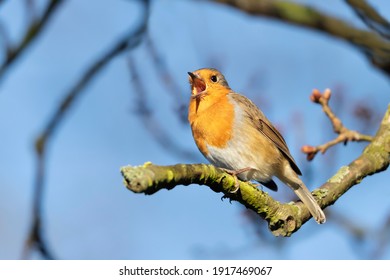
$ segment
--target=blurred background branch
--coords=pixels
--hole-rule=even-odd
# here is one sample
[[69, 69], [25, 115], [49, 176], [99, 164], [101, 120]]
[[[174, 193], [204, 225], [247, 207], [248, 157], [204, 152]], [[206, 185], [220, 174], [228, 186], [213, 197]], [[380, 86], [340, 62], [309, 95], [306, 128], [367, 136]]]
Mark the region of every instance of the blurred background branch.
[[187, 100], [183, 94], [182, 95], [182, 90], [172, 75], [172, 73], [168, 67], [164, 57], [159, 51], [157, 45], [149, 35], [147, 35], [145, 40], [148, 53], [149, 53], [154, 65], [154, 67], [161, 81], [161, 84], [166, 87], [166, 92], [171, 96], [175, 103], [174, 110], [175, 114], [183, 124], [187, 125]]
[[84, 90], [103, 68], [117, 56], [138, 46], [147, 30], [147, 25], [149, 13], [150, 0], [142, 0], [143, 10], [141, 19], [135, 28], [131, 28], [125, 35], [116, 42], [114, 42], [102, 56], [97, 58], [95, 62], [91, 64], [74, 85], [65, 95], [44, 129], [38, 137], [36, 141], [36, 150], [37, 160], [36, 179], [34, 188], [33, 217], [32, 225], [24, 251], [24, 258], [26, 258], [26, 253], [35, 246], [45, 259], [53, 259], [53, 253], [49, 253], [47, 242], [45, 242], [42, 223], [44, 190], [45, 182], [46, 162], [48, 146], [54, 134], [69, 111], [84, 91]]
[[301, 26], [318, 31], [346, 41], [356, 47], [365, 54], [372, 63], [374, 65], [388, 76], [390, 76], [390, 42], [381, 37], [377, 33], [357, 28], [342, 19], [328, 15], [312, 7], [290, 1], [268, 0], [257, 1], [247, 0], [212, 0], [212, 1], [228, 5], [252, 15], [259, 16], [263, 16], [282, 21], [287, 23]]
[[364, 0], [345, 0], [355, 12], [358, 17], [370, 28], [385, 38], [390, 39], [390, 25], [389, 21], [385, 18], [370, 4]]
[[[26, 0], [27, 11], [34, 14], [31, 18], [32, 22], [29, 22], [25, 32], [20, 41], [16, 45], [8, 41], [9, 40], [7, 36], [3, 35], [4, 45], [7, 49], [6, 50], [6, 56], [4, 61], [0, 66], [0, 82], [2, 79], [6, 72], [12, 65], [36, 39], [45, 28], [50, 19], [63, 1], [64, 0], [49, 0], [44, 11], [40, 17], [35, 16], [35, 10], [31, 9], [31, 5], [35, 5], [31, 2]], [[2, 31], [2, 35], [6, 33], [4, 25], [1, 29]]]
[[[348, 127], [353, 127], [367, 136], [364, 141], [369, 141], [379, 125], [386, 104], [390, 71], [388, 5], [383, 2], [379, 8], [364, 0], [347, 0], [339, 3], [345, 10], [313, 2], [265, 0], [153, 1], [117, 1], [101, 0], [94, 2], [93, 8], [81, 1], [47, 0], [0, 1], [0, 81], [4, 81], [2, 91], [13, 94], [0, 94], [0, 130], [3, 136], [0, 151], [4, 167], [0, 173], [0, 209], [0, 224], [2, 228], [0, 258], [140, 258], [239, 258], [302, 258], [323, 256], [337, 258], [387, 258], [389, 251], [389, 209], [381, 202], [385, 199], [387, 175], [379, 175], [360, 184], [371, 188], [356, 188], [341, 201], [327, 210], [328, 219], [327, 230], [310, 223], [305, 230], [288, 239], [274, 238], [269, 232], [266, 221], [253, 211], [238, 207], [245, 217], [235, 217], [237, 208], [229, 206], [223, 209], [207, 188], [177, 188], [168, 194], [163, 192], [146, 200], [143, 196], [123, 195], [124, 190], [117, 187], [120, 177], [114, 170], [128, 160], [133, 164], [150, 160], [164, 164], [179, 160], [199, 162], [203, 160], [192, 142], [187, 121], [187, 103], [190, 94], [185, 72], [202, 67], [217, 67], [231, 77], [232, 85], [257, 103], [267, 114], [277, 112], [276, 123], [289, 143], [293, 134], [293, 154], [305, 142], [323, 143], [333, 137], [331, 129], [318, 129], [330, 121], [322, 114], [310, 115], [313, 106], [305, 106], [300, 96], [314, 87], [329, 87], [333, 88], [332, 113]], [[385, 157], [389, 145], [375, 146], [375, 139], [363, 153], [364, 157], [353, 161], [350, 166], [339, 167], [355, 159], [367, 143], [357, 143], [345, 149], [338, 145], [314, 162], [307, 163], [301, 154], [296, 158], [304, 174], [305, 183], [314, 188], [341, 169], [331, 181], [360, 182], [363, 174], [374, 172], [366, 159], [371, 157], [381, 170], [387, 168]], [[328, 205], [349, 189], [349, 183], [339, 187], [327, 184], [315, 194], [321, 196], [328, 191], [322, 202]], [[331, 252], [326, 240], [330, 234], [337, 234], [338, 245], [346, 241], [355, 255]], [[159, 231], [166, 242], [157, 245], [149, 238], [129, 238], [128, 233], [143, 237], [149, 231]], [[282, 189], [271, 198], [290, 201], [296, 199]], [[185, 246], [203, 248], [201, 252], [186, 255]], [[82, 97], [88, 101], [88, 106], [75, 110]], [[130, 21], [139, 14], [138, 5], [142, 8], [140, 20]], [[352, 172], [347, 167], [364, 169], [362, 173]], [[100, 96], [115, 92], [101, 103]], [[307, 243], [314, 239], [316, 253]], [[69, 81], [70, 72], [81, 73]], [[31, 139], [35, 140], [35, 150], [31, 151]], [[380, 75], [371, 69], [379, 69], [386, 75]], [[88, 64], [78, 63], [87, 56]], [[366, 66], [367, 57], [374, 67]], [[334, 144], [345, 141], [336, 137]], [[299, 117], [291, 118], [295, 109]], [[264, 18], [284, 23], [279, 25]], [[128, 99], [132, 106], [129, 114]], [[318, 33], [306, 32], [304, 28]]]
[[381, 259], [389, 245], [390, 237], [389, 230], [390, 232], [390, 214], [386, 217], [378, 228], [374, 228], [362, 223], [358, 220], [355, 220], [343, 213], [336, 212], [331, 209], [327, 212], [327, 216], [330, 217], [331, 221], [351, 237], [350, 240], [351, 246], [354, 250], [359, 258], [364, 259]]
[[[168, 124], [163, 125], [154, 115], [152, 106], [153, 102], [147, 100], [148, 94], [146, 89], [139, 75], [139, 73], [135, 64], [135, 60], [129, 55], [127, 62], [128, 67], [131, 77], [131, 81], [134, 88], [134, 93], [136, 96], [135, 112], [143, 122], [145, 128], [161, 147], [172, 154], [184, 158], [195, 161], [199, 159], [199, 156], [194, 152], [180, 147], [178, 143], [174, 139], [174, 134], [172, 134]], [[161, 79], [164, 79], [165, 83], [163, 84], [167, 84], [168, 90], [173, 90], [172, 94], [176, 95], [176, 88], [168, 72], [163, 72], [160, 69], [159, 74]], [[154, 61], [159, 65], [157, 68], [164, 68], [161, 61]], [[150, 48], [150, 45], [149, 47], [149, 51], [155, 51]], [[155, 60], [159, 58], [154, 57]]]

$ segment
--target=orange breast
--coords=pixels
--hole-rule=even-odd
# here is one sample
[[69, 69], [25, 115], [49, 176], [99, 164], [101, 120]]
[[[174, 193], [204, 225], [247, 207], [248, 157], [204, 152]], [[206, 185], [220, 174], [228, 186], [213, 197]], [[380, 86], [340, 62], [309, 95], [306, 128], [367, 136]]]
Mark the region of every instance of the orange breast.
[[208, 145], [219, 148], [225, 147], [233, 135], [234, 107], [225, 94], [214, 94], [205, 96], [200, 100], [193, 99], [190, 101], [188, 118], [191, 126], [194, 139], [199, 149], [204, 155], [208, 155], [208, 150], [206, 145]]

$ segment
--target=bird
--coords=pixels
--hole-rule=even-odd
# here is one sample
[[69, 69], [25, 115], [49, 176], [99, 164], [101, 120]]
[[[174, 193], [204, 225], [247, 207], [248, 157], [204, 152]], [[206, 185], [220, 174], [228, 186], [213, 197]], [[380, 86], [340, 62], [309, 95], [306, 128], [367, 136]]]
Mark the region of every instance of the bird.
[[188, 110], [188, 118], [194, 140], [199, 150], [209, 162], [215, 166], [223, 169], [242, 181], [256, 181], [272, 190], [277, 191], [277, 186], [274, 180], [275, 177], [292, 189], [307, 208], [318, 224], [325, 223], [326, 217], [323, 211], [309, 190], [300, 178], [302, 174], [288, 148], [285, 139], [266, 117], [262, 111], [249, 99], [243, 95], [235, 92], [230, 88], [224, 76], [215, 68], [202, 68], [192, 72], [188, 72], [191, 89], [191, 95]]

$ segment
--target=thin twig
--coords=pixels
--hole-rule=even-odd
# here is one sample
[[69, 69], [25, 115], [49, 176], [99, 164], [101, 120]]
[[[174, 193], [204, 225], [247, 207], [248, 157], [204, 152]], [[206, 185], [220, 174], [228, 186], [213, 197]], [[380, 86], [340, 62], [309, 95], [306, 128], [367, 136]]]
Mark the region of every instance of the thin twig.
[[144, 124], [144, 126], [162, 148], [168, 151], [172, 154], [186, 159], [197, 160], [199, 159], [199, 156], [193, 152], [180, 147], [174, 140], [172, 135], [166, 132], [171, 132], [170, 126], [165, 126], [154, 116], [153, 111], [150, 107], [147, 98], [147, 90], [142, 82], [133, 58], [129, 56], [127, 62], [128, 67], [131, 77], [132, 84], [135, 89], [135, 93], [137, 98], [136, 103], [136, 112], [140, 117]]
[[349, 5], [355, 12], [360, 19], [370, 28], [385, 38], [390, 39], [390, 25], [389, 21], [385, 18], [372, 6], [368, 2], [364, 0], [345, 0]]
[[63, 1], [64, 0], [51, 0], [47, 5], [41, 17], [30, 24], [24, 35], [22, 39], [18, 45], [8, 50], [5, 60], [1, 66], [0, 64], [0, 80], [3, 78], [5, 73], [16, 60], [28, 47], [38, 36], [47, 24], [53, 15], [55, 11]]
[[[351, 235], [353, 243], [351, 247], [357, 251], [357, 253], [361, 254], [361, 257], [371, 259], [379, 259], [383, 258], [384, 254], [390, 243], [390, 216], [388, 215], [383, 220], [379, 228], [375, 229], [371, 228], [364, 224], [362, 224], [360, 220], [353, 219], [347, 216], [340, 212], [328, 211], [327, 213], [327, 217]], [[369, 251], [364, 253], [361, 249], [367, 247], [366, 244], [374, 242], [373, 246]]]
[[390, 76], [390, 42], [379, 35], [375, 32], [358, 28], [352, 25], [343, 19], [332, 16], [320, 11], [313, 7], [291, 1], [273, 0], [264, 0], [260, 1], [246, 0], [211, 0], [217, 2], [234, 7], [251, 15], [267, 17], [287, 23], [304, 27], [344, 40], [359, 49], [369, 60], [373, 65], [384, 72], [388, 76]]
[[7, 57], [8, 55], [8, 54], [11, 50], [11, 43], [9, 35], [7, 30], [3, 22], [3, 21], [0, 20], [0, 43], [4, 49]]
[[187, 107], [184, 100], [183, 101], [183, 96], [182, 91], [176, 81], [171, 74], [169, 69], [163, 57], [159, 52], [156, 45], [150, 36], [146, 36], [146, 46], [152, 60], [153, 61], [159, 77], [162, 82], [162, 84], [166, 86], [167, 91], [172, 97], [176, 104], [175, 109], [178, 113], [177, 115], [182, 123], [187, 123]]
[[330, 89], [326, 89], [322, 95], [319, 90], [315, 89], [311, 94], [310, 98], [312, 102], [317, 103], [321, 105], [324, 112], [329, 119], [333, 127], [334, 132], [339, 135], [337, 137], [330, 141], [321, 145], [315, 146], [304, 145], [301, 149], [303, 153], [307, 154], [307, 160], [312, 160], [319, 151], [323, 154], [331, 147], [340, 143], [344, 143], [345, 146], [349, 141], [353, 141], [358, 142], [365, 141], [369, 142], [372, 141], [373, 137], [368, 135], [362, 134], [356, 131], [346, 128], [338, 117], [334, 113], [330, 107], [329, 102], [331, 95]]
[[390, 246], [390, 215], [388, 215], [385, 220], [382, 224], [382, 228], [378, 231], [378, 243], [371, 256], [372, 259], [376, 259], [383, 258], [383, 256], [385, 252]]
[[39, 17], [37, 7], [36, 0], [24, 0], [25, 11], [24, 11], [26, 15], [25, 17], [26, 21], [26, 26], [29, 26], [33, 24], [38, 21], [39, 21]]
[[34, 188], [34, 199], [33, 204], [34, 209], [32, 226], [25, 247], [24, 252], [30, 252], [32, 245], [36, 245], [38, 249], [45, 258], [51, 258], [52, 254], [46, 253], [49, 251], [42, 235], [42, 212], [45, 181], [45, 166], [48, 146], [54, 134], [64, 119], [67, 113], [87, 87], [102, 69], [111, 61], [120, 54], [134, 48], [139, 45], [147, 28], [147, 24], [149, 13], [149, 0], [143, 0], [143, 16], [136, 28], [132, 29], [119, 40], [112, 45], [104, 55], [100, 57], [89, 67], [75, 84], [65, 95], [63, 100], [58, 107], [53, 115], [49, 120], [44, 130], [37, 138], [35, 145], [36, 145], [37, 163], [36, 176]]

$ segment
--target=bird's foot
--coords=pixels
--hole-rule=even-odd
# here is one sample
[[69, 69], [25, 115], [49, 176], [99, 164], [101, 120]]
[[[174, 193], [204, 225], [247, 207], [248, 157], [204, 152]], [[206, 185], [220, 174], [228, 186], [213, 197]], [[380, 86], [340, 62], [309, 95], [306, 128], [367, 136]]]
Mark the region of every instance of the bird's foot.
[[235, 183], [235, 188], [232, 192], [231, 190], [230, 193], [236, 193], [239, 189], [239, 183], [240, 185], [237, 175], [241, 174], [241, 173], [253, 170], [253, 168], [249, 167], [245, 167], [247, 168], [244, 168], [236, 170], [232, 170], [224, 168], [220, 168], [224, 171], [234, 177]]

